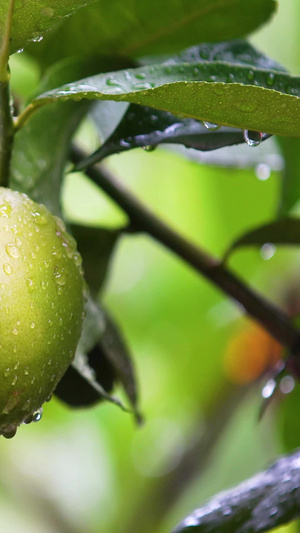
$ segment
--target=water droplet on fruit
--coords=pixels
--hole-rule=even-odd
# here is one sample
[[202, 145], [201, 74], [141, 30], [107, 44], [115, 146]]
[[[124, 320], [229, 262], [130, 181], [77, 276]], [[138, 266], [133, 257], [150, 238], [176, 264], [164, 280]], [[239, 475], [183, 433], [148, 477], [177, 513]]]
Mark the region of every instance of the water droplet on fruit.
[[30, 323], [30, 328], [33, 329], [35, 328], [35, 323], [33, 322]]
[[261, 143], [263, 135], [261, 132], [257, 132], [249, 130], [244, 130], [243, 134], [245, 142], [246, 142], [248, 146], [252, 147], [256, 147], [257, 146]]
[[3, 265], [3, 269], [5, 273], [5, 274], [10, 275], [12, 273], [12, 269], [10, 265], [8, 263], [4, 263]]
[[18, 334], [18, 329], [16, 328], [15, 327], [12, 331], [13, 335], [17, 336]]
[[20, 252], [18, 248], [13, 244], [6, 244], [5, 248], [8, 255], [12, 258], [16, 259], [20, 257]]
[[220, 125], [218, 124], [206, 121], [203, 121], [203, 124], [206, 129], [214, 131], [215, 130], [219, 129], [220, 127]]
[[48, 224], [48, 220], [47, 220], [46, 216], [45, 216], [37, 211], [33, 212], [32, 211], [32, 215], [34, 219], [35, 224], [42, 226]]
[[15, 375], [12, 381], [12, 386], [13, 386], [17, 383], [18, 377], [19, 376]]
[[26, 284], [30, 293], [31, 293], [34, 291], [35, 285], [34, 287], [34, 283], [31, 279], [27, 279], [26, 282]]

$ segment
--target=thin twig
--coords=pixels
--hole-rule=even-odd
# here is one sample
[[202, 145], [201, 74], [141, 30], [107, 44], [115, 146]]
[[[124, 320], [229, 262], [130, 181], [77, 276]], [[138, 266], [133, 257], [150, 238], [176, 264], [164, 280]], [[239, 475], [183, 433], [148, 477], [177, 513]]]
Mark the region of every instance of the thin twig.
[[[295, 328], [286, 314], [280, 309], [247, 286], [218, 260], [211, 256], [183, 238], [165, 223], [159, 219], [140, 202], [119, 182], [105, 169], [96, 164], [85, 170], [86, 174], [106, 192], [129, 216], [132, 224], [140, 231], [146, 232], [173, 252], [217, 286], [225, 293], [241, 305], [249, 315], [257, 321], [276, 339], [283, 345], [293, 351], [299, 343], [299, 331]], [[71, 161], [76, 164], [82, 159], [86, 157], [86, 153], [77, 147], [73, 147], [71, 151]]]

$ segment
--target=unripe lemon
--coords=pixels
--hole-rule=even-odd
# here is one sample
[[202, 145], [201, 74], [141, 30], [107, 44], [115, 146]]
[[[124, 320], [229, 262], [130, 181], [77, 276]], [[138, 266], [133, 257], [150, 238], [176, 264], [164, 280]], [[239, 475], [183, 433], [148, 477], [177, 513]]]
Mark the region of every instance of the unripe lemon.
[[72, 361], [80, 335], [83, 313], [83, 280], [80, 256], [77, 251], [74, 239], [66, 233], [63, 222], [51, 214], [45, 206], [35, 203], [24, 194], [0, 187], [0, 434], [9, 437], [13, 436], [18, 425], [38, 417], [37, 411], [49, 397], [64, 373]]

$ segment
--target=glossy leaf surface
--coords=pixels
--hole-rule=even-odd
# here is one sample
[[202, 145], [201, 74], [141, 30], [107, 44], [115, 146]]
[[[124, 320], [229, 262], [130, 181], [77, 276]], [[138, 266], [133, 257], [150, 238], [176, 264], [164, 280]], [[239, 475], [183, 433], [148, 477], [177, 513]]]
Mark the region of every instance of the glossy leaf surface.
[[[88, 55], [95, 53], [100, 53], [115, 56], [135, 57], [150, 54], [172, 53], [186, 47], [199, 42], [227, 40], [243, 36], [248, 34], [267, 21], [275, 10], [276, 4], [274, 0], [256, 0], [246, 3], [241, 0], [211, 0], [208, 4], [207, 0], [189, 0], [181, 3], [174, 0], [146, 0], [128, 3], [123, 0], [114, 0], [110, 2], [100, 0], [73, 16], [48, 35], [43, 43], [37, 47], [32, 47], [32, 53], [38, 57], [43, 64], [50, 64], [56, 59], [77, 54]], [[87, 35], [88, 39], [82, 39], [82, 35]]]
[[179, 115], [233, 127], [281, 135], [300, 136], [300, 78], [283, 73], [269, 72], [265, 70], [220, 62], [204, 62], [200, 63], [167, 65], [153, 65], [146, 67], [118, 71], [82, 79], [76, 83], [69, 84], [39, 96], [32, 104], [37, 107], [58, 101], [79, 100], [83, 98], [122, 101], [126, 101], [159, 109]]
[[[203, 151], [208, 151], [245, 142], [243, 131], [233, 128], [223, 127], [219, 128], [217, 124], [203, 123], [193, 119], [183, 119], [176, 117], [170, 113], [132, 104], [118, 127], [102, 146], [96, 152], [76, 166], [76, 170], [79, 170], [97, 162], [112, 154], [123, 152], [134, 148], [141, 147], [147, 150], [150, 150], [160, 144], [179, 144], [184, 145], [188, 148], [192, 148]], [[264, 133], [263, 140], [268, 137]]]
[[[11, 35], [11, 42], [10, 51], [13, 53], [21, 49], [27, 44], [32, 41], [38, 42], [42, 40], [44, 34], [51, 28], [64, 18], [71, 15], [81, 8], [95, 0], [28, 0], [16, 0], [14, 10]], [[6, 15], [8, 1], [0, 2], [0, 20], [3, 21]], [[2, 23], [0, 22], [0, 29], [2, 32]]]

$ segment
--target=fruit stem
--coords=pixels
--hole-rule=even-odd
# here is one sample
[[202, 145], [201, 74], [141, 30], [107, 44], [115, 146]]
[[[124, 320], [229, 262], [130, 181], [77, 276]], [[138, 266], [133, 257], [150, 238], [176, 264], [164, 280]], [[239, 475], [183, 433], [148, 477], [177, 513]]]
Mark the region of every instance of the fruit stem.
[[3, 30], [3, 36], [0, 45], [0, 186], [7, 186], [9, 181], [11, 155], [14, 135], [13, 118], [13, 110], [11, 105], [10, 80], [10, 72], [8, 63], [9, 55], [11, 29], [15, 0], [9, 0], [8, 4], [7, 15]]
[[[107, 193], [128, 215], [135, 230], [147, 233], [174, 253], [203, 275], [230, 297], [240, 304], [249, 315], [258, 322], [276, 339], [283, 345], [293, 351], [299, 343], [300, 333], [293, 325], [288, 316], [280, 309], [257, 293], [245, 284], [219, 260], [213, 257], [186, 240], [151, 212], [105, 169], [97, 165], [86, 168], [85, 173]], [[74, 145], [71, 150], [71, 161], [76, 164], [88, 155]]]
[[8, 4], [6, 22], [5, 20], [4, 26], [2, 30], [3, 32], [3, 36], [0, 43], [0, 82], [5, 83], [9, 83], [10, 77], [10, 72], [8, 67], [8, 63], [10, 50], [10, 43], [11, 29], [15, 0], [9, 0]]
[[0, 82], [0, 186], [8, 186], [10, 171], [10, 166], [13, 142], [14, 132], [12, 114], [10, 99], [10, 92], [9, 83]]

